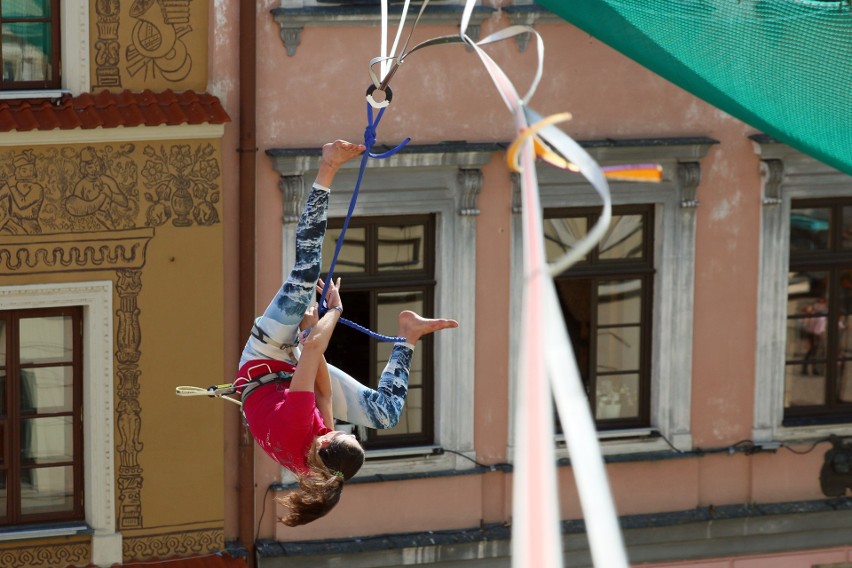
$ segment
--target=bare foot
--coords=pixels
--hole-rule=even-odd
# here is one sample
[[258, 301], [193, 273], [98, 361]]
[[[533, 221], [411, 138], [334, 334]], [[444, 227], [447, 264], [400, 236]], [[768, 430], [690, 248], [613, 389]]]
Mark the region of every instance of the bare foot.
[[411, 311], [406, 310], [400, 313], [399, 318], [399, 335], [406, 338], [408, 343], [415, 344], [424, 335], [444, 329], [458, 327], [458, 322], [450, 319], [431, 319], [425, 318]]
[[355, 144], [342, 140], [336, 140], [335, 142], [325, 144], [322, 149], [322, 162], [328, 166], [336, 169], [349, 160], [361, 154], [367, 148], [362, 144]]
[[325, 144], [322, 149], [322, 157], [320, 161], [315, 183], [330, 188], [338, 169], [346, 162], [358, 156], [367, 149], [363, 144], [355, 144], [340, 140], [334, 142]]

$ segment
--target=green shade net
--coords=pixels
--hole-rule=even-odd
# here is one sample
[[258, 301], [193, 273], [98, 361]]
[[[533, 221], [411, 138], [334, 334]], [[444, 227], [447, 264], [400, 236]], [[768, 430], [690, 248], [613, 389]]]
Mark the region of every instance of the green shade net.
[[848, 174], [852, 174], [852, 7], [848, 1], [779, 0], [536, 0], [541, 5], [666, 79], [757, 129]]

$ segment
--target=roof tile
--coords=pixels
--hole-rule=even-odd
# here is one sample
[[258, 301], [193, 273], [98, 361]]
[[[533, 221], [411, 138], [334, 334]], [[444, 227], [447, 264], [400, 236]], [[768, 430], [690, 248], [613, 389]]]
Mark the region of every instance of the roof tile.
[[43, 130], [61, 130], [123, 127], [192, 124], [222, 124], [231, 120], [218, 98], [210, 94], [187, 91], [178, 93], [168, 90], [158, 93], [148, 90], [137, 92], [125, 91], [115, 94], [105, 90], [96, 94], [84, 93], [74, 97], [67, 95], [59, 99], [16, 99], [0, 100], [0, 132]]

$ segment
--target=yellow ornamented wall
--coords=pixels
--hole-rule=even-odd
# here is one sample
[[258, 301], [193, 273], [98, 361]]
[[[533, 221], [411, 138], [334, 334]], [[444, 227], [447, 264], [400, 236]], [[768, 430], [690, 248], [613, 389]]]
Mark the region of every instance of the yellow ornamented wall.
[[141, 91], [145, 89], [204, 90], [207, 85], [208, 3], [196, 0], [96, 0], [91, 2], [92, 56], [92, 91], [107, 89], [112, 91], [125, 90]]
[[222, 402], [205, 398], [188, 400], [173, 395], [176, 384], [210, 384], [223, 382], [223, 280], [222, 267], [221, 152], [218, 140], [213, 139], [0, 148], [0, 286], [106, 280], [113, 281], [113, 326], [114, 410], [116, 530], [122, 534], [125, 559], [203, 552], [223, 548], [223, 511]]

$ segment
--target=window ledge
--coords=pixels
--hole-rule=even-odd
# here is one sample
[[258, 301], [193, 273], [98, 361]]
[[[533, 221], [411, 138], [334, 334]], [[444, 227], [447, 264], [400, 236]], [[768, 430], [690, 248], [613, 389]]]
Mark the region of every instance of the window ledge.
[[49, 538], [93, 533], [92, 529], [86, 523], [70, 523], [66, 524], [61, 524], [41, 525], [33, 527], [14, 527], [6, 529], [0, 529], [0, 542], [35, 539], [40, 538]]
[[58, 90], [33, 90], [11, 91], [0, 91], [0, 100], [21, 99], [43, 99], [47, 98], [54, 99], [59, 99], [71, 92], [67, 90], [56, 89]]

